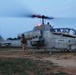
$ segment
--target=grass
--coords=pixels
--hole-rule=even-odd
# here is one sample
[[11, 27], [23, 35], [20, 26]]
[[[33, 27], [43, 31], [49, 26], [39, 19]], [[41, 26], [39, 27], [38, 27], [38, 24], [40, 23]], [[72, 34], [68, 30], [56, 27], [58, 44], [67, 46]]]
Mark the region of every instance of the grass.
[[[64, 72], [52, 73], [48, 71], [51, 71], [55, 66], [53, 66], [53, 63], [50, 62], [43, 62], [43, 61], [39, 61], [39, 60], [28, 59], [28, 58], [0, 58], [0, 75], [67, 75], [66, 73], [63, 73]], [[47, 73], [48, 72], [48, 73]]]

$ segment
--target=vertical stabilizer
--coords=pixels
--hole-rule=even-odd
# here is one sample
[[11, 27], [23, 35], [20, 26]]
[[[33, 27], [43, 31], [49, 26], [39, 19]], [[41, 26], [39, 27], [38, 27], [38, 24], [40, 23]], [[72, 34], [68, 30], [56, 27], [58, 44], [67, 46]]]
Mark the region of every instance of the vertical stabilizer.
[[2, 36], [0, 34], [0, 42], [3, 42], [4, 40]]

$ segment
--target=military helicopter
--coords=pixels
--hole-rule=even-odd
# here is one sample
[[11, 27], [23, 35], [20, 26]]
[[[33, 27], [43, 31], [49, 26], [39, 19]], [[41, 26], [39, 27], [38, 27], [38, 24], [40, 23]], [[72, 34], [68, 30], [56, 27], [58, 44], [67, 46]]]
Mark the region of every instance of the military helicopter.
[[[37, 48], [40, 49], [38, 48], [42, 49], [40, 48], [47, 49], [55, 49], [59, 50], [57, 49], [63, 50], [61, 49], [65, 50], [63, 49], [68, 50], [75, 50], [76, 48], [76, 30], [75, 30], [71, 28], [52, 28], [54, 27], [49, 24], [50, 23], [45, 24], [44, 21], [46, 19], [50, 19], [51, 20], [55, 18], [53, 17], [49, 17], [44, 15], [40, 15], [32, 14], [29, 12], [24, 10], [23, 7], [21, 10], [18, 6], [18, 10], [15, 6], [15, 10], [14, 13], [11, 7], [10, 11], [5, 11], [7, 12], [2, 11], [5, 13], [0, 13], [4, 15], [3, 16], [9, 17], [7, 16], [13, 17], [11, 16], [16, 17], [22, 17], [37, 18], [42, 19], [42, 24], [39, 24], [35, 25], [35, 26], [32, 31], [25, 32], [20, 34], [18, 34], [18, 38], [20, 38], [22, 34], [24, 34], [28, 42], [28, 43], [27, 47], [32, 48]], [[16, 10], [16, 14], [15, 12]], [[9, 7], [8, 8], [9, 10]]]
[[35, 26], [32, 31], [25, 32], [20, 34], [18, 34], [18, 38], [20, 38], [23, 33], [28, 41], [28, 43], [27, 47], [30, 48], [35, 48], [42, 49], [42, 48], [46, 50], [49, 49], [63, 50], [67, 50], [67, 51], [71, 50], [75, 50], [76, 48], [76, 30], [75, 30], [71, 28], [52, 28], [54, 27], [49, 24], [50, 23], [45, 24], [44, 21], [46, 19], [50, 19], [50, 20], [54, 19], [54, 17], [50, 17], [43, 15], [29, 15], [31, 16], [27, 16], [29, 17], [42, 19], [42, 24], [39, 24], [35, 25]]

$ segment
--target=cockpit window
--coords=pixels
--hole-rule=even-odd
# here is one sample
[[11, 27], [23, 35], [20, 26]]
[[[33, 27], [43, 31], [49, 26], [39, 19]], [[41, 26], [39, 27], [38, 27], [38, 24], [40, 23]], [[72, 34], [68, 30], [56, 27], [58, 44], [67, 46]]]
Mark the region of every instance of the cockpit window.
[[50, 30], [52, 31], [50, 32], [55, 32], [66, 33], [74, 35], [76, 35], [76, 30], [69, 28], [55, 28]]

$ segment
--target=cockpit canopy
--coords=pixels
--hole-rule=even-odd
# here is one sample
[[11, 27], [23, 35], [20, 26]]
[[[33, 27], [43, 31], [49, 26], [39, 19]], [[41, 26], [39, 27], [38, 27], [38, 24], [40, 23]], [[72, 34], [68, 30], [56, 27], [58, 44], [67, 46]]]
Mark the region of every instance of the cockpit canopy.
[[42, 30], [42, 31], [46, 30], [50, 30], [52, 32], [65, 33], [71, 34], [72, 35], [76, 35], [76, 30], [75, 30], [71, 28], [54, 28], [50, 25], [46, 24], [48, 25], [44, 25], [39, 24], [35, 25], [35, 27], [33, 29], [33, 31]]
[[71, 28], [53, 28], [52, 30], [51, 28], [51, 32], [56, 32], [63, 33], [67, 33], [72, 35], [76, 35], [76, 30], [75, 30]]

